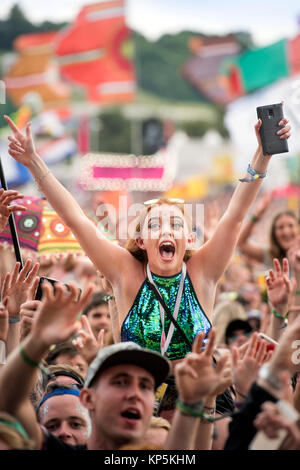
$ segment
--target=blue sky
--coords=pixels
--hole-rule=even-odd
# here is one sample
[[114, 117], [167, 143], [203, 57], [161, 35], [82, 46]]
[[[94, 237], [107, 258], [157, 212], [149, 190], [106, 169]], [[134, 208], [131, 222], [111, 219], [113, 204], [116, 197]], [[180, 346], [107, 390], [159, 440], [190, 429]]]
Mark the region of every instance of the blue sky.
[[[127, 0], [127, 21], [130, 26], [144, 34], [150, 39], [155, 39], [164, 33], [174, 33], [186, 29], [212, 34], [224, 34], [228, 32], [245, 30], [251, 32], [257, 44], [264, 45], [285, 37], [294, 37], [299, 30], [297, 19], [300, 15], [300, 0], [272, 0], [267, 1], [255, 0]], [[88, 3], [96, 3], [98, 0], [53, 0], [49, 1], [43, 0], [18, 0], [18, 4], [23, 8], [27, 15], [32, 21], [39, 22], [47, 19], [57, 21], [68, 21], [75, 17], [81, 6]], [[4, 18], [9, 10], [16, 0], [1, 0], [1, 8], [0, 17]]]

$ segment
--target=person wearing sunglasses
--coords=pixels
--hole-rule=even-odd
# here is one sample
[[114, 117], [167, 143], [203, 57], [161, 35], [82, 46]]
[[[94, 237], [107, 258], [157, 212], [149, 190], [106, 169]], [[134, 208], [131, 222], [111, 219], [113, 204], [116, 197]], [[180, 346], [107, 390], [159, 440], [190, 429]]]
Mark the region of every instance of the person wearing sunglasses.
[[230, 322], [227, 327], [225, 333], [226, 343], [230, 350], [233, 347], [240, 347], [247, 342], [252, 335], [253, 334], [253, 330], [251, 326], [247, 321], [237, 319]]
[[[118, 313], [114, 319], [120, 331], [120, 341], [133, 341], [144, 347], [160, 352], [175, 364], [191, 351], [191, 346], [196, 335], [203, 330], [207, 334], [211, 327], [211, 320], [217, 284], [230, 261], [237, 243], [243, 221], [256, 197], [267, 170], [271, 155], [263, 155], [259, 131], [262, 121], [256, 122], [255, 131], [258, 144], [257, 149], [242, 178], [236, 187], [228, 207], [221, 218], [211, 238], [199, 249], [193, 252], [189, 249], [192, 243], [191, 227], [186, 214], [183, 201], [164, 199], [148, 201], [139, 215], [132, 234], [126, 249], [110, 242], [87, 217], [73, 197], [55, 177], [40, 156], [36, 152], [29, 122], [25, 128], [25, 133], [21, 132], [8, 116], [3, 116], [14, 134], [9, 137], [9, 154], [16, 160], [27, 167], [50, 203], [67, 226], [69, 226], [79, 243], [101, 273], [111, 284], [114, 292]], [[280, 123], [280, 139], [290, 138], [290, 127], [285, 117]]]

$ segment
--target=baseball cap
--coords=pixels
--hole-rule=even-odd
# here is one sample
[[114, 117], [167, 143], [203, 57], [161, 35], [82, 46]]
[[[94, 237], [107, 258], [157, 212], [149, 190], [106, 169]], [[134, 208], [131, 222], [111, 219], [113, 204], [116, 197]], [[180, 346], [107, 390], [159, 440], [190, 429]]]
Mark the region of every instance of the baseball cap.
[[110, 367], [122, 364], [133, 364], [145, 369], [154, 377], [156, 389], [167, 377], [170, 370], [170, 363], [158, 353], [149, 349], [145, 349], [133, 342], [122, 342], [101, 348], [96, 357], [90, 365], [87, 372], [84, 386], [89, 387], [96, 376]]

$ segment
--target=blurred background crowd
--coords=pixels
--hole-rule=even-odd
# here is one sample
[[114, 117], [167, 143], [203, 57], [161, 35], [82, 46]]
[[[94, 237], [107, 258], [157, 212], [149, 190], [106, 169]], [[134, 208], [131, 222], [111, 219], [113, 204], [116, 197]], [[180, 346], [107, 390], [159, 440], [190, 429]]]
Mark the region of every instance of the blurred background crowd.
[[[0, 23], [0, 76], [1, 80], [0, 155], [8, 187], [24, 194], [25, 212], [15, 212], [15, 218], [23, 259], [32, 258], [40, 263], [39, 275], [69, 283], [73, 281], [82, 289], [92, 281], [96, 287], [96, 294], [85, 312], [93, 334], [107, 345], [114, 342], [108, 303], [113, 292], [80, 247], [70, 230], [47, 203], [28, 171], [9, 156], [7, 138], [9, 130], [1, 115], [8, 114], [21, 130], [30, 119], [38, 152], [55, 175], [72, 194], [87, 214], [113, 243], [124, 243], [108, 222], [112, 206], [118, 218], [112, 224], [120, 224], [131, 204], [158, 197], [180, 198], [193, 205], [204, 204], [203, 224], [192, 227], [201, 241], [208, 240], [228, 204], [237, 181], [247, 167], [255, 145], [253, 128], [256, 118], [256, 106], [284, 101], [284, 113], [293, 126], [293, 137], [289, 143], [290, 153], [273, 158], [261, 192], [244, 226], [237, 251], [218, 286], [213, 322], [217, 330], [216, 344], [220, 349], [243, 345], [255, 330], [271, 335], [271, 309], [268, 303], [265, 279], [275, 256], [281, 261], [299, 234], [300, 144], [297, 136], [300, 125], [299, 99], [300, 75], [300, 58], [299, 7], [290, 0], [289, 17], [284, 18], [279, 2], [273, 2], [272, 12], [262, 11], [257, 2], [246, 2], [251, 12], [247, 19], [238, 8], [231, 21], [212, 20], [212, 14], [222, 17], [225, 2], [211, 1], [212, 10], [198, 2], [112, 0], [86, 3], [82, 1], [51, 2], [51, 13], [43, 2], [17, 2], [3, 1]], [[68, 363], [85, 375], [89, 361], [70, 342], [51, 351], [47, 360], [48, 364]], [[1, 274], [12, 271], [15, 260], [9, 225], [0, 234]], [[24, 338], [30, 328], [30, 307], [22, 313]], [[257, 24], [257, 14], [268, 15], [268, 26]], [[229, 17], [234, 2], [229, 1], [226, 6]]]

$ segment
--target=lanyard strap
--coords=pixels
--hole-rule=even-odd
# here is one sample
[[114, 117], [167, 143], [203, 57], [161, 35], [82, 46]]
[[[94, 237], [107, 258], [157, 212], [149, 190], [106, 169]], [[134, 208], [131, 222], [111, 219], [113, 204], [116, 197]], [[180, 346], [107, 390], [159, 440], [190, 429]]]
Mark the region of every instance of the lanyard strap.
[[[173, 322], [171, 322], [168, 333], [166, 338], [165, 331], [165, 311], [163, 307], [159, 301], [160, 316], [162, 325], [161, 346], [161, 353], [163, 357], [167, 350], [173, 336], [175, 327]], [[174, 307], [173, 317], [176, 322], [179, 311], [183, 290], [186, 273], [186, 265], [187, 264], [183, 263], [180, 283], [176, 299], [175, 308]], [[156, 286], [153, 280], [151, 272], [148, 263], [147, 265], [147, 275], [149, 282], [153, 285], [160, 297], [161, 295]]]

